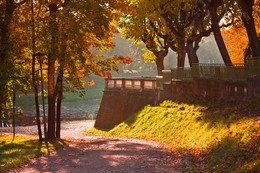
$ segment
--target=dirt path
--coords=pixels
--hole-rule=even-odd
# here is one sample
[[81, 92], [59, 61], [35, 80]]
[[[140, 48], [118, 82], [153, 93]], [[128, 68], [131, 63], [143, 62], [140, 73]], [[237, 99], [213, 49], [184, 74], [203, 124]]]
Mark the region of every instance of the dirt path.
[[[71, 141], [67, 146], [62, 149], [34, 159], [29, 163], [11, 171], [12, 172], [50, 172], [69, 173], [67, 172], [80, 173], [84, 172], [91, 173], [158, 173], [167, 173], [178, 172], [177, 170], [181, 167], [180, 162], [173, 163], [172, 158], [172, 153], [168, 151], [158, 142], [136, 139], [116, 138], [92, 136], [89, 136], [83, 133], [84, 129], [88, 129], [93, 127], [94, 123], [93, 121], [78, 121], [74, 122], [62, 123], [61, 133], [61, 137]], [[37, 131], [36, 126], [32, 126], [28, 127], [21, 127], [17, 128], [17, 132], [20, 135], [37, 135]], [[10, 133], [12, 129], [0, 128], [0, 133]]]

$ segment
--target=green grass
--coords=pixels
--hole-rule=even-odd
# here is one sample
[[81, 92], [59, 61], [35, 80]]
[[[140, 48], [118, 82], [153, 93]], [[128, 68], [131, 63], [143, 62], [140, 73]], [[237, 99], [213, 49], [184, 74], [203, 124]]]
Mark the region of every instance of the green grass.
[[147, 106], [135, 115], [110, 130], [106, 130], [92, 129], [85, 132], [98, 135], [126, 137], [140, 138], [156, 140], [165, 143], [176, 155], [180, 155], [188, 164], [186, 171], [227, 172], [256, 172], [260, 169], [259, 148], [260, 139], [259, 141], [260, 126], [255, 119], [256, 115], [260, 116], [260, 99], [256, 99], [248, 102], [236, 102], [230, 103], [218, 102], [214, 102], [206, 100], [190, 100], [183, 102], [178, 101], [174, 102], [170, 101], [165, 101], [158, 106]]
[[15, 137], [14, 141], [12, 141], [12, 137], [10, 136], [0, 136], [0, 172], [2, 172], [28, 162], [33, 158], [52, 151], [62, 147], [66, 144], [61, 140], [48, 141], [48, 147], [46, 147], [45, 142], [39, 142], [39, 140], [35, 138], [25, 137]]

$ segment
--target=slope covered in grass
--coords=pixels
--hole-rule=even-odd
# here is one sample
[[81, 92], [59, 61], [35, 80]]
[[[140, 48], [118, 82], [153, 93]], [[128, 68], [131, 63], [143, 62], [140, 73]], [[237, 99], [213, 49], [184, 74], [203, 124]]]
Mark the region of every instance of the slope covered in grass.
[[12, 142], [12, 136], [1, 136], [1, 133], [0, 136], [0, 172], [2, 172], [28, 162], [33, 158], [42, 154], [50, 152], [56, 149], [61, 148], [65, 143], [61, 140], [48, 141], [48, 146], [45, 145], [45, 142], [39, 142], [38, 138], [22, 137], [16, 137]]
[[131, 137], [157, 140], [166, 143], [176, 154], [180, 154], [189, 165], [189, 169], [209, 172], [216, 171], [223, 171], [227, 172], [238, 171], [255, 171], [259, 169], [260, 160], [259, 159], [259, 138], [260, 126], [256, 119], [260, 112], [260, 99], [255, 99], [250, 102], [236, 103], [221, 103], [193, 100], [182, 102], [165, 101], [158, 106], [147, 106], [142, 110], [136, 114], [109, 131], [105, 131], [94, 129], [87, 131], [87, 133], [108, 135], [110, 136]]

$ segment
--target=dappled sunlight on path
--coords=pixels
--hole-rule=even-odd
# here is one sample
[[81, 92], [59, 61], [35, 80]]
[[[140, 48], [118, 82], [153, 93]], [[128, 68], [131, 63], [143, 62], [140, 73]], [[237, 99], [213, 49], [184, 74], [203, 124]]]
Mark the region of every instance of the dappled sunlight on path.
[[[22, 172], [26, 173], [31, 172], [52, 172], [67, 173], [71, 172], [76, 173], [76, 172], [99, 173], [113, 172], [118, 173], [158, 173], [167, 173], [176, 172], [183, 166], [175, 162], [175, 165], [172, 161], [172, 153], [164, 148], [162, 144], [157, 142], [146, 140], [126, 138], [119, 138], [96, 136], [90, 136], [82, 132], [86, 129], [89, 129], [93, 127], [95, 121], [74, 121], [72, 122], [62, 123], [61, 137], [68, 141], [67, 146], [59, 150], [34, 159], [27, 164], [15, 169], [7, 171], [10, 172]], [[19, 134], [32, 135], [37, 135], [37, 131], [36, 126], [30, 126], [28, 131], [28, 127], [21, 127], [18, 131]], [[0, 129], [0, 133], [4, 132], [6, 133], [9, 131]]]
[[132, 140], [102, 137], [98, 137], [95, 139], [83, 141], [80, 143], [71, 143], [66, 147], [62, 149], [45, 156], [34, 159], [28, 164], [19, 169], [13, 171], [16, 172], [65, 172], [63, 173], [72, 172], [89, 172], [87, 173], [98, 172], [102, 173], [105, 172], [120, 172], [124, 173], [137, 172], [143, 173], [145, 172], [149, 173], [158, 172], [176, 172], [175, 170], [178, 165], [173, 166], [168, 164], [171, 156], [171, 153], [164, 149], [159, 146], [155, 143], [149, 144], [142, 143], [142, 140], [138, 140], [130, 141]]

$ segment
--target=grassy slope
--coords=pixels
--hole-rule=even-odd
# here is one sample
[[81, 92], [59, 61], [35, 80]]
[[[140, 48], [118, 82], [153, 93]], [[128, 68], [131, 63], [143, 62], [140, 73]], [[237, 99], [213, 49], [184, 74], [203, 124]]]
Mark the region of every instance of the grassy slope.
[[0, 172], [2, 172], [11, 168], [13, 168], [25, 163], [29, 162], [31, 159], [35, 157], [62, 147], [65, 143], [64, 142], [60, 140], [52, 141], [48, 142], [48, 148], [46, 147], [45, 142], [39, 142], [39, 140], [35, 138], [23, 137], [15, 137], [15, 139], [12, 143], [12, 137], [10, 136], [2, 137], [0, 135]]
[[229, 172], [236, 171], [240, 172], [249, 171], [256, 171], [260, 167], [259, 150], [259, 138], [260, 126], [254, 118], [260, 115], [260, 98], [249, 102], [239, 103], [219, 103], [207, 101], [190, 100], [183, 102], [177, 102], [165, 101], [159, 106], [147, 106], [141, 111], [116, 127], [109, 131], [105, 131], [94, 129], [87, 131], [87, 133], [108, 135], [113, 136], [143, 138], [157, 140], [165, 143], [177, 154], [179, 154], [190, 164], [189, 169], [209, 172], [216, 171], [221, 171]]

